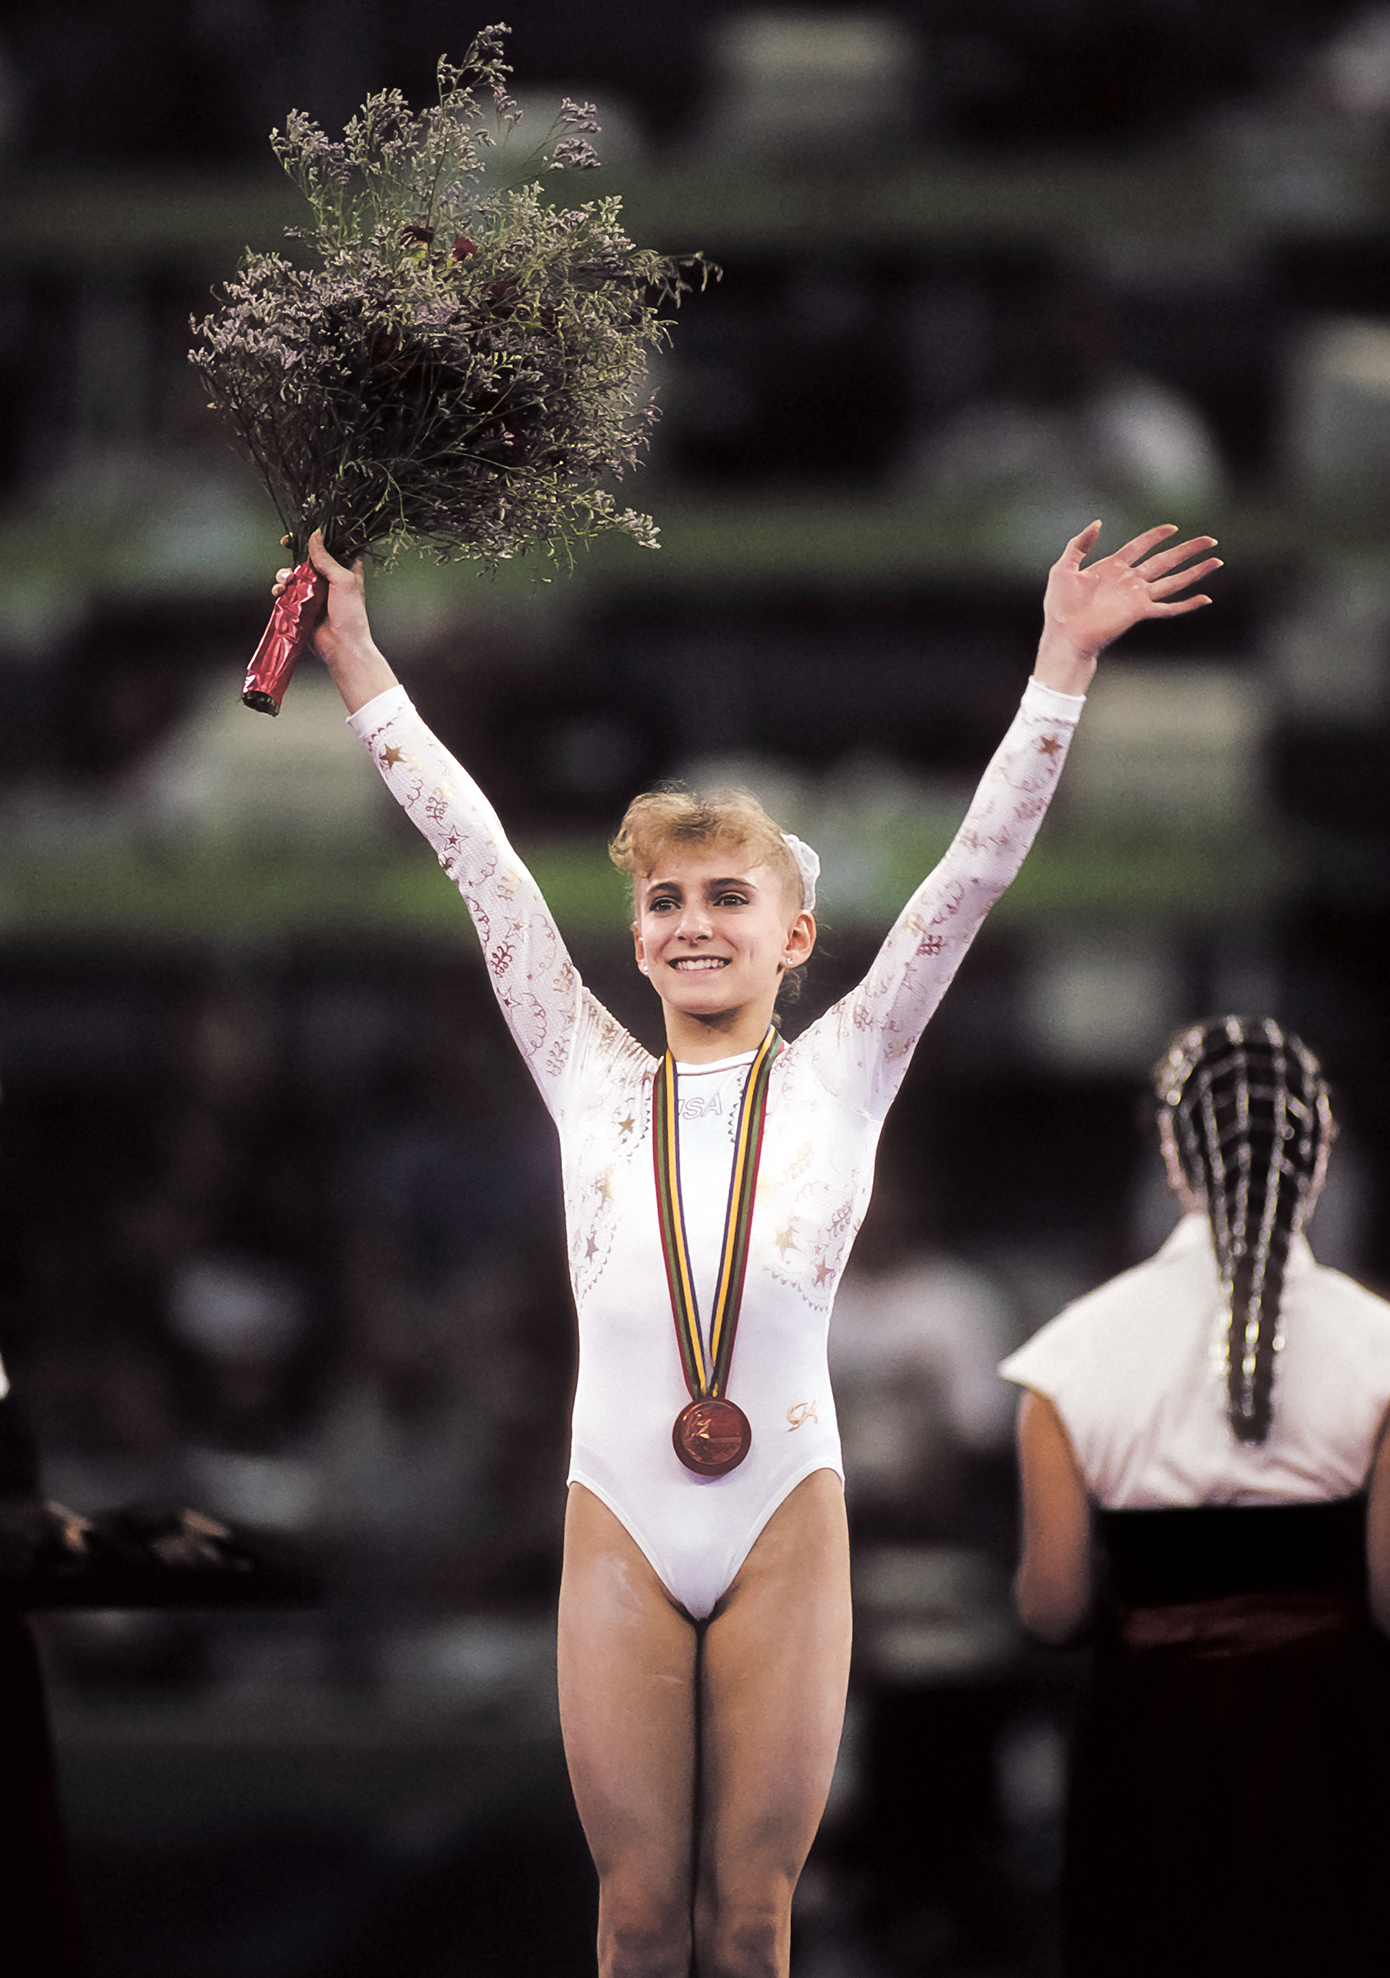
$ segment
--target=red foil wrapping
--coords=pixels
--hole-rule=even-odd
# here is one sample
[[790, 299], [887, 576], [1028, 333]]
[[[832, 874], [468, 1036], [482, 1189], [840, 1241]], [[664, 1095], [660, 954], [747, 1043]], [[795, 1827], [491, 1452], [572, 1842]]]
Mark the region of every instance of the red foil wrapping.
[[325, 614], [328, 591], [327, 580], [306, 560], [293, 569], [282, 593], [276, 601], [271, 617], [254, 656], [241, 695], [247, 707], [276, 717], [296, 663]]

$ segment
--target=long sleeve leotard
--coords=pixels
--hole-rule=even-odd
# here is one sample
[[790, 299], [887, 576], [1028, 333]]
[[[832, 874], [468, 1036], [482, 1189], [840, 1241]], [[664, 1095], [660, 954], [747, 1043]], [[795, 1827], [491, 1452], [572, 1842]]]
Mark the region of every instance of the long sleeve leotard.
[[[696, 1620], [710, 1614], [771, 1514], [799, 1482], [821, 1467], [840, 1472], [839, 1442], [827, 1368], [827, 1330], [834, 1292], [869, 1199], [877, 1137], [915, 1045], [987, 912], [1018, 870], [1052, 794], [1082, 702], [1032, 682], [948, 852], [903, 908], [864, 980], [780, 1053], [773, 1068], [743, 1303], [728, 1391], [749, 1416], [753, 1447], [742, 1465], [722, 1478], [698, 1478], [683, 1468], [671, 1447], [672, 1421], [687, 1399], [658, 1236], [651, 1140], [651, 1085], [657, 1062], [583, 987], [545, 903], [478, 787], [420, 720], [400, 687], [371, 700], [351, 721], [397, 799], [429, 841], [469, 907], [500, 1007], [560, 1133], [570, 1269], [580, 1336], [569, 1476], [606, 1502], [644, 1552], [668, 1591]], [[743, 1060], [726, 1067], [741, 1080]]]

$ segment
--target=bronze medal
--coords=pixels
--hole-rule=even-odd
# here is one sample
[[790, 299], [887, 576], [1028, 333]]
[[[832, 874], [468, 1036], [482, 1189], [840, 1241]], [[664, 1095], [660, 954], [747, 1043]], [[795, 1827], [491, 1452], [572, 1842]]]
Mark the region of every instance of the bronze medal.
[[726, 1394], [744, 1282], [771, 1067], [782, 1045], [779, 1035], [770, 1025], [748, 1071], [736, 1125], [733, 1164], [708, 1347], [701, 1332], [680, 1197], [676, 1069], [669, 1046], [653, 1081], [653, 1160], [659, 1231], [684, 1379], [692, 1400], [677, 1416], [672, 1433], [674, 1451], [685, 1468], [702, 1477], [721, 1477], [736, 1468], [746, 1456], [753, 1440], [747, 1416]]
[[742, 1410], [726, 1398], [706, 1397], [689, 1402], [676, 1418], [672, 1436], [675, 1453], [686, 1468], [699, 1475], [716, 1478], [732, 1471], [744, 1460], [751, 1445], [751, 1428]]

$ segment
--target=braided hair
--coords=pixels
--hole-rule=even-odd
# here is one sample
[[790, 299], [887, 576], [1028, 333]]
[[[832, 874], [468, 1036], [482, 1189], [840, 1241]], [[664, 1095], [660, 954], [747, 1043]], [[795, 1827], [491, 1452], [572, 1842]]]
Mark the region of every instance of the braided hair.
[[1187, 1184], [1205, 1205], [1229, 1315], [1225, 1338], [1227, 1412], [1233, 1433], [1241, 1442], [1261, 1443], [1270, 1431], [1276, 1353], [1281, 1349], [1280, 1308], [1289, 1249], [1321, 1187], [1334, 1127], [1327, 1087], [1316, 1060], [1300, 1040], [1272, 1021], [1224, 1017], [1180, 1034], [1154, 1072], [1155, 1090]]

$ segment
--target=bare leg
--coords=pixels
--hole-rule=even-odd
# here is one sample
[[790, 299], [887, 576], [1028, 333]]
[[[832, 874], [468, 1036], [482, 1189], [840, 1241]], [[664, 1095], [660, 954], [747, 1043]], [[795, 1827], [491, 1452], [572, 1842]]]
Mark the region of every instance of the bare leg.
[[[560, 1610], [559, 1671], [562, 1727], [577, 1804], [600, 1878], [599, 1967], [603, 1978], [689, 1978], [693, 1937], [697, 1978], [784, 1978], [788, 1965], [791, 1897], [827, 1798], [842, 1726], [850, 1641], [848, 1550], [842, 1490], [828, 1470], [806, 1479], [775, 1513], [709, 1623], [698, 1627], [670, 1598], [622, 1524], [581, 1485], [570, 1489]], [[696, 1857], [697, 1768], [701, 1816]]]
[[691, 1954], [691, 1898], [694, 1846], [697, 1626], [669, 1597], [639, 1547], [602, 1502], [578, 1484], [568, 1494], [558, 1639], [559, 1697], [565, 1749], [578, 1810], [600, 1879], [598, 1954], [601, 1978], [688, 1978]]
[[803, 1482], [775, 1513], [705, 1630], [702, 1660], [702, 1808], [695, 1921], [698, 1978], [785, 1978], [789, 1964], [791, 1899], [826, 1803], [842, 1731], [851, 1639], [848, 1538], [842, 1488], [832, 1471], [819, 1471]]

